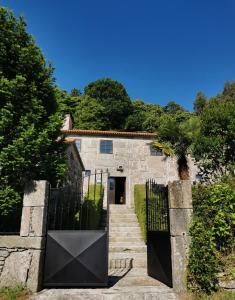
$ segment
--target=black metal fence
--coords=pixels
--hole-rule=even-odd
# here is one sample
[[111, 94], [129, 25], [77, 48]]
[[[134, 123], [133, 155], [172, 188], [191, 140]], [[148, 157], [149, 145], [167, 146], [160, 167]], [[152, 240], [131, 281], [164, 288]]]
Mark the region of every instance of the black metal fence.
[[148, 274], [171, 287], [172, 287], [172, 277], [171, 254], [170, 227], [169, 218], [168, 195], [168, 187], [166, 186], [157, 184], [154, 180], [151, 179], [146, 182], [146, 220], [147, 242], [147, 262]]
[[160, 185], [156, 183], [153, 179], [151, 179], [146, 182], [146, 201], [147, 199], [146, 208], [147, 208], [146, 213], [147, 230], [150, 231], [164, 231], [168, 232], [169, 230], [169, 218], [168, 195], [168, 189], [164, 185]]
[[99, 172], [96, 172], [83, 177], [82, 182], [76, 186], [67, 185], [59, 188], [51, 188], [49, 200], [48, 219], [48, 230], [62, 230], [97, 229], [99, 228], [101, 221], [104, 195], [103, 176], [103, 171]]

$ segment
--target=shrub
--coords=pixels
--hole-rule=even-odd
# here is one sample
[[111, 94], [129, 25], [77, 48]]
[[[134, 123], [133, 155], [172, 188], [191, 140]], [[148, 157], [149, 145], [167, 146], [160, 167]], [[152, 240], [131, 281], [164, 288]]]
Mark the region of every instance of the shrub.
[[90, 185], [89, 188], [89, 192], [86, 193], [84, 200], [85, 200], [82, 206], [82, 213], [81, 211], [80, 216], [82, 219], [82, 229], [93, 230], [99, 229], [101, 221], [103, 204], [104, 190], [104, 189], [103, 185], [99, 184], [95, 185]]
[[138, 221], [140, 225], [142, 235], [145, 242], [146, 242], [146, 192], [145, 185], [143, 184], [136, 184], [134, 188], [134, 194], [135, 212], [137, 216], [138, 220]]
[[223, 263], [221, 259], [223, 255], [231, 253], [234, 246], [234, 235], [235, 215], [234, 211], [235, 207], [235, 191], [226, 183], [221, 182], [206, 186], [201, 184], [194, 187], [193, 192], [193, 198], [194, 214], [192, 224], [190, 229], [191, 241], [189, 256], [189, 263], [188, 267], [189, 273], [188, 277], [190, 288], [194, 290], [201, 290], [208, 293], [217, 289], [217, 274], [223, 267]]

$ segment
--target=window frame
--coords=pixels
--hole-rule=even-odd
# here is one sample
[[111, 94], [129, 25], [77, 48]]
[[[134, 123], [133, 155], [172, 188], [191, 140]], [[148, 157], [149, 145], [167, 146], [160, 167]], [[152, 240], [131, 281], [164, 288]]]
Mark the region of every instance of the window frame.
[[159, 149], [153, 148], [150, 144], [150, 156], [163, 156], [163, 151]]
[[[113, 154], [113, 140], [100, 140], [100, 145], [99, 149], [100, 147], [99, 152], [101, 154]], [[102, 144], [103, 143], [104, 143], [107, 142], [111, 143], [111, 152], [105, 152], [107, 151], [103, 152], [102, 150], [102, 146], [106, 149], [110, 148], [106, 146], [105, 148]]]

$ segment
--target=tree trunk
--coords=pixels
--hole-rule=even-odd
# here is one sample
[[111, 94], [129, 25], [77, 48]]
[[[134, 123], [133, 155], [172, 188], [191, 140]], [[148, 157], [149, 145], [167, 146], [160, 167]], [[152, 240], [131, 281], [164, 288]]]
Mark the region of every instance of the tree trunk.
[[177, 161], [178, 167], [178, 172], [180, 180], [186, 180], [190, 179], [189, 170], [189, 168], [187, 158], [185, 155], [183, 155], [179, 157]]

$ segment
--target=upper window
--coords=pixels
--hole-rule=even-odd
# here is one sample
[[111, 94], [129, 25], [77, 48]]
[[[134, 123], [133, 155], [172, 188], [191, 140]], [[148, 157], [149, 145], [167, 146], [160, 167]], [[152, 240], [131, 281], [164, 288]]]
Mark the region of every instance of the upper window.
[[162, 156], [163, 154], [162, 150], [154, 148], [155, 147], [150, 146], [150, 152], [151, 156]]
[[81, 150], [81, 140], [76, 140], [75, 143], [78, 151], [80, 152]]
[[113, 152], [113, 141], [111, 140], [101, 140], [100, 143], [100, 153], [112, 154]]

